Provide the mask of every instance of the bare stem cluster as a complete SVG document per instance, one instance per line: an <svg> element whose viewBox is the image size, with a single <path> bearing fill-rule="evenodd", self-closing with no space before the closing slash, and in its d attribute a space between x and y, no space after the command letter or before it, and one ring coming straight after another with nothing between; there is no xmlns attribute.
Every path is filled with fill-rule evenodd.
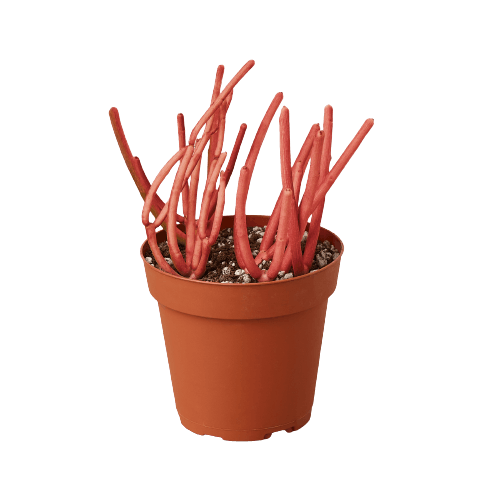
<svg viewBox="0 0 500 500"><path fill-rule="evenodd" d="M133 156L124 134L117 108L112 108L109 113L117 141L126 164L144 201L142 217L150 247L158 265L166 272L196 280L204 275L211 247L216 241L220 230L225 202L225 190L232 174L247 127L242 123L224 171L227 153L222 152L226 127L226 119L235 86L255 64L252 60L246 63L221 92L224 66L218 67L210 106L193 129L186 144L184 117L181 113L177 117L179 149L168 161L150 185L138 157ZM322 130L318 123L312 126L292 167L290 148L290 121L288 108L282 107L279 120L282 190L270 218L257 257L252 255L248 238L245 208L252 176L260 150L272 120L283 99L283 94L278 92L272 101L258 129L244 165L240 171L236 200L234 223L234 243L238 265L259 282L274 280L280 271L288 272L292 267L295 277L307 273L311 266L319 233L326 195L373 125L373 119L367 119L337 162L330 168L331 156L333 112L331 105L325 106ZM195 214L202 155L208 143L208 170L198 219ZM157 194L157 190L171 170L179 162L169 200L165 204ZM166 230L170 254L175 269L165 261L157 244L156 229L161 225ZM301 247L301 240L310 218L309 235L303 253ZM301 183L310 162L307 184L299 202ZM258 266L264 260L273 260L267 272ZM181 254L179 242L185 245L185 259ZM182 216L177 213L180 199L182 203ZM156 217L153 222L148 221L150 212ZM185 233L178 227L178 223L185 225Z"/></svg>

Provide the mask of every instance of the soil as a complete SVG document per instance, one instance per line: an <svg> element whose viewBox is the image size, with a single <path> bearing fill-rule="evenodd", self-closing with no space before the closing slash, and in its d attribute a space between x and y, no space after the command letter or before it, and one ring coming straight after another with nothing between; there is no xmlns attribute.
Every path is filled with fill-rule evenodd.
<svg viewBox="0 0 500 500"><path fill-rule="evenodd" d="M227 228L220 232L216 242L212 247L204 276L199 281L226 283L258 283L252 277L239 268L234 251L233 228ZM317 241L315 257L309 272L313 272L329 264L339 256L339 252L328 240L323 242ZM266 226L260 227L247 227L251 250L254 256L258 254L260 245ZM162 242L159 247L166 261L173 267L167 242ZM160 269L151 252L148 248L145 252L145 259L153 266ZM292 269L289 273L280 272L275 281L294 277ZM272 260L263 262L258 266L264 269L269 269ZM301 242L303 252L307 239L307 231ZM185 259L185 247L179 243L179 249Z"/></svg>

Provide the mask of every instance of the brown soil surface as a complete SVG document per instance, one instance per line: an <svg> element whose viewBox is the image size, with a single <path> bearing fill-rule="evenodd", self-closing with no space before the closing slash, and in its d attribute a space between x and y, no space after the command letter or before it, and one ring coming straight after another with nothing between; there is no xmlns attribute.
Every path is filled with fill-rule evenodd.
<svg viewBox="0 0 500 500"><path fill-rule="evenodd" d="M239 268L234 251L234 242L231 228L220 231L217 241L212 247L204 276L199 280L211 282L246 283L257 283L254 279ZM329 241L318 242L310 273L329 264L339 256L339 252ZM250 246L255 257L258 253L260 245L266 226L262 227L248 227L248 231ZM173 267L167 242L163 242L159 247L165 259ZM149 248L145 253L146 260L152 265L160 270ZM293 278L293 270L286 274L282 270L275 280ZM272 260L259 265L263 269L269 269ZM185 249L183 245L179 245L180 251L185 259ZM303 251L307 238L307 232L301 244Z"/></svg>

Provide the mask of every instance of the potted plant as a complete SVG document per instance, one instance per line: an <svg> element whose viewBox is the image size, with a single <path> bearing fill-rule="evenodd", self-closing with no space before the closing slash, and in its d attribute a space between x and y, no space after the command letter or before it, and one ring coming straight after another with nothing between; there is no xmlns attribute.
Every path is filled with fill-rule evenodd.
<svg viewBox="0 0 500 500"><path fill-rule="evenodd" d="M337 236L321 226L325 196L372 126L374 121L367 119L331 170L332 108L326 105L322 130L318 123L312 126L293 165L290 153L289 110L283 106L279 116L282 190L271 216L246 216L245 209L252 174L269 126L283 98L282 92L275 95L256 134L244 166L240 169L234 216L223 216L226 186L232 175L247 126L242 124L230 156L223 152L226 119L235 86L255 64L250 60L221 91L224 66L217 69L211 104L195 126L186 142L183 114L177 116L179 148L150 184L137 157L133 156L126 140L116 107L110 110L110 118L122 155L144 201L142 216L147 238L140 249L151 294L158 301L176 404L182 424L193 432L241 441L266 439L279 430L295 431L305 425L311 416L328 297L335 291L343 245ZM178 167L169 200L165 204L157 194L159 186L178 162ZM207 176L198 217L196 210L202 155L207 148L208 152ZM308 164L309 170L303 197L299 200L300 186ZM151 212L155 218L153 222L148 219ZM178 213L179 200L183 211Z"/></svg>

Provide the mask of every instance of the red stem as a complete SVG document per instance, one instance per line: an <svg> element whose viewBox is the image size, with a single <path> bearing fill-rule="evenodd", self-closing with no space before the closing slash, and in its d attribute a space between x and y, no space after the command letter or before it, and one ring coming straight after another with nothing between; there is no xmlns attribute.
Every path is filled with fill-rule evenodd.
<svg viewBox="0 0 500 500"><path fill-rule="evenodd" d="M155 217L161 213L165 206L163 202L156 193L153 198L151 209L151 212ZM182 224L185 222L184 217L176 213L176 221ZM179 230L179 234L184 236L180 237L178 235L178 240L183 243L185 243L185 234ZM142 166L138 157L134 157L134 161L138 162L138 169L142 170ZM166 225L163 221L162 225L166 232ZM149 180L148 182L146 178L147 185L149 185ZM151 188L149 186L148 192Z"/></svg>
<svg viewBox="0 0 500 500"><path fill-rule="evenodd" d="M304 267L306 274L310 270L314 257L320 230L325 201L323 200L314 211L312 215L308 236L303 256ZM321 157L319 182L322 183L328 174L329 164L331 157L331 151L333 124L333 111L330 105L325 107L323 128L324 130L324 138Z"/></svg>
<svg viewBox="0 0 500 500"><path fill-rule="evenodd" d="M175 215L176 208L178 203L182 188L182 185L188 164L193 155L194 147L190 145L187 148L175 178L169 202L169 206L167 222L167 239L169 246L170 255L178 272L182 275L189 276L190 272L190 269L185 262L179 249L175 233L176 226Z"/></svg>
<svg viewBox="0 0 500 500"><path fill-rule="evenodd" d="M178 137L179 139L179 149L183 148L186 144L185 131L184 117L182 113L179 113L177 116Z"/></svg>
<svg viewBox="0 0 500 500"><path fill-rule="evenodd" d="M233 91L231 91L227 98L223 102L220 108L216 112L213 117L213 127L217 128L210 140L210 142L207 167L209 168L213 160L218 158L220 155L222 150L225 132L226 118L227 112L233 95Z"/></svg>
<svg viewBox="0 0 500 500"><path fill-rule="evenodd" d="M315 210L327 193L362 142L374 124L374 119L367 119L339 159L329 172L325 179L317 191L312 206L312 210Z"/></svg>
<svg viewBox="0 0 500 500"><path fill-rule="evenodd" d="M231 90L231 91L226 99L227 111L226 109L226 113L229 108L233 98L233 90Z"/></svg>
<svg viewBox="0 0 500 500"><path fill-rule="evenodd" d="M252 255L248 239L245 210L246 202L252 173L261 147L273 117L283 98L283 93L277 93L269 107L259 127L249 152L245 166L241 169L237 193L234 226L234 235L235 253L239 264L242 269L246 269L254 279L268 280L266 274L256 265Z"/></svg>
<svg viewBox="0 0 500 500"><path fill-rule="evenodd" d="M156 236L155 230L154 226L151 224L146 227L146 233L150 248L157 263L160 267L164 271L174 275L179 275L165 260L158 246Z"/></svg>
<svg viewBox="0 0 500 500"><path fill-rule="evenodd" d="M293 202L293 193L291 189L287 189L283 191L277 238L276 240L274 256L268 271L267 270L267 275L270 280L274 280L280 270L283 257L286 246L288 232L290 224L291 206Z"/></svg>
<svg viewBox="0 0 500 500"><path fill-rule="evenodd" d="M276 203L275 207L269 220L268 221L266 230L260 248L260 252L255 260L258 265L263 259L268 260L273 256L264 254L273 244L277 229L281 211L282 195L282 191ZM294 171L299 161L304 165L304 172L307 165L307 160L313 145L314 138L319 128L319 124L314 124L311 128L304 142L294 165L293 169Z"/></svg>
<svg viewBox="0 0 500 500"><path fill-rule="evenodd" d="M293 183L291 163L290 140L289 109L284 105L280 114L279 124L280 136L280 156L281 172L283 189L293 189ZM294 192L294 196L296 199L296 195Z"/></svg>
<svg viewBox="0 0 500 500"><path fill-rule="evenodd" d="M225 173L226 180L226 184L228 184L235 166L240 149L245 133L247 129L247 126L244 122L240 127L228 164Z"/></svg>
<svg viewBox="0 0 500 500"><path fill-rule="evenodd" d="M256 163L257 158L266 135L271 122L283 98L283 93L280 92L276 94L267 111L258 129L247 158L245 165L248 169L250 173L250 179Z"/></svg>
<svg viewBox="0 0 500 500"><path fill-rule="evenodd" d="M179 149L183 148L186 144L185 133L184 117L182 113L177 114L177 122L179 145ZM182 193L182 210L185 219L187 217L189 200L189 187L187 183L183 188Z"/></svg>
<svg viewBox="0 0 500 500"><path fill-rule="evenodd" d="M218 159L213 161L212 163L216 163L211 172L210 177L207 181L207 183L203 197L200 212L200 216L198 222L198 231L200 238L205 239L207 235L206 235L208 216L209 205L213 194L218 176L224 162L227 156L227 153L223 153Z"/></svg>
<svg viewBox="0 0 500 500"><path fill-rule="evenodd" d="M247 128L247 124L242 124L240 127L227 167L225 171L226 185L228 184L232 174L239 152L245 133ZM211 202L209 212L209 221L213 216L217 201L217 196L214 192Z"/></svg>
<svg viewBox="0 0 500 500"><path fill-rule="evenodd" d="M141 167L139 170L135 164L134 166L134 159L123 130L117 108L114 107L110 109L109 114L111 122L120 150L131 175L142 197L145 197L150 187L149 183ZM163 202L161 202L161 203L163 207Z"/></svg>
<svg viewBox="0 0 500 500"><path fill-rule="evenodd" d="M292 169L293 179L293 189L294 195L298 198L299 198L301 186L302 181L305 169L305 168L301 162L297 162L295 170Z"/></svg>
<svg viewBox="0 0 500 500"><path fill-rule="evenodd" d="M197 136L203 126L214 113L220 106L223 101L228 95L235 86L246 74L253 67L255 63L253 60L248 61L228 84L225 88L219 95L215 101L205 113L199 121L191 133L189 140L189 145L194 145Z"/></svg>
<svg viewBox="0 0 500 500"><path fill-rule="evenodd" d="M122 127L118 111L116 108L111 108L109 114L112 126L121 152L130 173L139 192L144 201L151 186L149 181L143 170L142 166L138 157L133 157ZM151 212L155 217L160 213L164 206L164 203L156 193L153 199L151 206ZM183 221L182 217L178 215L178 220ZM166 230L166 225L164 227Z"/></svg>
<svg viewBox="0 0 500 500"><path fill-rule="evenodd" d="M214 219L212 224L211 233L209 239L209 245L212 246L216 241L219 234L222 220L225 201L226 176L223 170L220 175L220 182L217 199L217 204Z"/></svg>
<svg viewBox="0 0 500 500"><path fill-rule="evenodd" d="M309 210L312 203L319 180L323 146L324 136L323 131L318 131L314 141L311 158L311 165L305 190L300 204L299 215L301 221L303 218L304 214L309 214Z"/></svg>
<svg viewBox="0 0 500 500"><path fill-rule="evenodd" d="M324 137L323 131L319 131L316 136L313 147L311 159L311 167L309 173L305 191L300 205L298 219L299 226L298 230L301 239L307 225L307 221L311 213L311 207L318 184L320 173L321 159ZM293 258L292 252L294 248L291 244L287 249L283 260L282 269L287 272L292 264Z"/></svg>
<svg viewBox="0 0 500 500"><path fill-rule="evenodd" d="M303 234L307 225L307 220L325 198L326 194L361 143L373 125L373 120L371 119L365 121L361 128L346 149L337 162L327 175L324 181L316 189L316 193L308 211L303 213L300 220L300 234ZM292 261L290 253L287 248L283 264L283 268L286 272L290 266Z"/></svg>
<svg viewBox="0 0 500 500"><path fill-rule="evenodd" d="M306 274L311 268L315 253L317 243L319 237L321 220L325 203L325 200L323 200L313 213L309 229L308 237L305 248L303 256L304 270Z"/></svg>
<svg viewBox="0 0 500 500"><path fill-rule="evenodd" d="M301 162L297 162L295 170L293 170L293 193L299 193L302 179L304 173L304 169ZM264 241L264 237L260 247L259 254L255 257L255 261L258 266L263 260L269 260L274 259L274 255L276 242L274 243L266 250L262 250L262 244ZM279 197L274 210L273 209L273 215L277 209L279 210L278 214L280 218L282 204L282 199L284 191L282 190ZM277 226L270 226L269 221L266 228L265 234L267 234L267 231L271 231L271 233L276 234ZM276 220L281 220L278 217ZM286 243L289 241L286 239Z"/></svg>
<svg viewBox="0 0 500 500"><path fill-rule="evenodd" d="M224 72L224 66L220 65L217 69L213 92L211 100L211 106L219 96ZM217 143L218 137L218 131L210 138L210 143L208 153L208 162L207 169L209 168L214 158L214 151ZM212 126L217 129L219 122L219 109L214 114L212 118Z"/></svg>
<svg viewBox="0 0 500 500"><path fill-rule="evenodd" d="M185 176L183 185L187 183L187 182L198 162L201 159L203 152L210 137L215 131L206 131L200 140L197 142L195 152L188 165Z"/></svg>
<svg viewBox="0 0 500 500"><path fill-rule="evenodd" d="M297 201L298 193L293 193L293 185L290 150L290 136L289 109L283 106L280 117L280 153L282 181L283 189L292 189L292 203L282 207L290 211L288 233L289 245L287 251L289 248L293 258L294 272L296 276L303 274L303 266L300 242L301 238L299 234L299 230L297 216ZM314 172L312 166L310 172Z"/></svg>
<svg viewBox="0 0 500 500"><path fill-rule="evenodd" d="M304 269L301 248L301 240L302 234L299 230L297 204L294 198L292 201L292 211L290 219L289 234L289 244L287 250L290 249L292 260L294 275L299 276L304 273ZM286 251L285 253L284 260L286 257ZM281 268L286 267L282 265Z"/></svg>
<svg viewBox="0 0 500 500"><path fill-rule="evenodd" d="M207 237L202 242L201 256L200 257L199 263L195 271L191 274L190 279L198 279L203 276L206 269L206 265L210 252L210 246Z"/></svg>
<svg viewBox="0 0 500 500"><path fill-rule="evenodd" d="M186 263L188 267L191 267L195 244L196 228L196 206L199 178L201 166L201 159L197 164L193 172L191 179L191 188L189 193L188 210L186 228L187 239L186 240Z"/></svg>
<svg viewBox="0 0 500 500"><path fill-rule="evenodd" d="M248 238L245 210L246 200L250 183L251 175L250 170L245 166L240 170L240 174L236 199L235 215L234 220L234 240L235 252L240 268L246 270L253 278L258 280L263 274L262 270L255 264L252 254Z"/></svg>
<svg viewBox="0 0 500 500"><path fill-rule="evenodd" d="M216 208L218 197L218 193L219 187L212 195L212 197L210 203L210 207L208 213L209 213L208 224L209 226L213 221L213 220Z"/></svg>
<svg viewBox="0 0 500 500"><path fill-rule="evenodd" d="M214 154L214 159L219 157L221 153L224 139L225 129L226 118L227 108L227 103L225 100L220 107L220 112L218 128L218 138L217 143Z"/></svg>
<svg viewBox="0 0 500 500"><path fill-rule="evenodd" d="M196 235L195 247L194 250L191 267L192 269L196 269L198 266L200 260L202 248L202 240L198 237L200 236Z"/></svg>
<svg viewBox="0 0 500 500"><path fill-rule="evenodd" d="M175 164L182 159L186 152L186 148L183 148L176 153L165 165L156 177L150 189L145 197L145 201L142 213L142 221L145 226L149 226L149 215L153 201L157 191L161 184ZM154 223L153 224L155 228L162 224L167 212L168 204L163 206L162 210L157 215Z"/></svg>

